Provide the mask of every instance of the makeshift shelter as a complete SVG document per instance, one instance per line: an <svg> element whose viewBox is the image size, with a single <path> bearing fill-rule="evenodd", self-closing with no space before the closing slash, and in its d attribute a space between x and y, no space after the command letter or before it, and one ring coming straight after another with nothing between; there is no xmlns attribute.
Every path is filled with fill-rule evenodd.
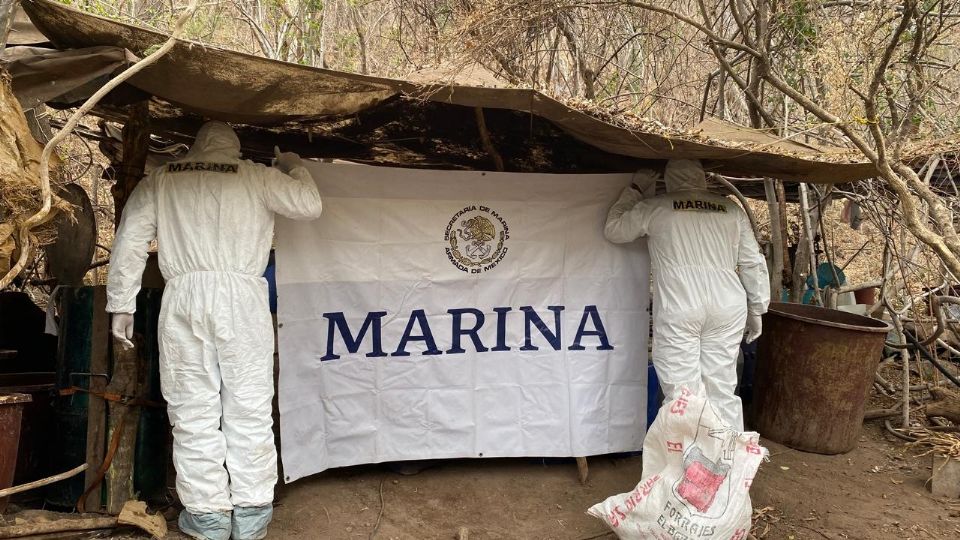
<svg viewBox="0 0 960 540"><path fill-rule="evenodd" d="M198 126L206 119L226 120L236 125L248 156L268 160L275 144L307 157L343 159L360 163L399 167L569 173L632 171L640 167L656 167L674 157L701 158L708 170L740 178L774 177L793 182L840 183L872 177L876 170L850 149L786 140L769 133L711 119L686 132L641 119L617 117L583 105L568 105L534 90L505 87L482 71L454 78L445 70L417 73L402 81L288 64L186 41L177 44L171 53L115 91L92 112L99 117L125 125L123 132L107 125L103 146L121 166L119 198L142 176L150 134L175 142L189 143ZM24 0L23 5L36 27L19 18L8 50L2 59L13 76L13 85L26 108L45 103L58 107L73 107L119 70L147 54L167 37L157 32L96 17L48 0ZM83 298L100 319L77 322L105 330L101 297ZM956 139L914 152L917 165L930 154L957 147ZM763 184L744 179L737 186L748 196L763 195ZM88 389L102 392L108 390L104 380L94 380ZM91 365L76 370L93 374L106 367ZM107 362L105 349L93 352L103 364Z"/></svg>
<svg viewBox="0 0 960 540"><path fill-rule="evenodd" d="M709 170L735 177L768 177L817 183L837 183L872 177L876 170L849 149L819 146L791 140L717 120L708 120L691 131L672 129L650 121L617 118L592 110L577 110L533 89L472 86L446 80L442 73L420 73L414 81L382 78L285 63L183 40L171 52L109 96L95 110L93 114L123 123L129 119L129 105L146 99L149 103L150 132L184 143L205 118L235 122L251 156L269 157L274 143L307 157L344 159L364 163L394 166L493 170L500 158L506 171L573 172L625 172L678 156L702 159ZM55 49L12 50L6 59L17 92L25 103L51 102L66 106L82 98L81 88L140 57L167 38L163 34L91 15L49 0L24 0L23 7L33 23ZM36 43L36 35L21 28L22 41ZM489 78L475 77L473 83L489 83Z"/></svg>

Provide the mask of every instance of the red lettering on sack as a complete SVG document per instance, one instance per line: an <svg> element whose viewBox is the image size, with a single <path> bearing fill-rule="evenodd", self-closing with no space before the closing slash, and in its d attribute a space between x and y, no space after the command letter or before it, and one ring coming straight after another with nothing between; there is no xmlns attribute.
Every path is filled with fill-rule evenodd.
<svg viewBox="0 0 960 540"><path fill-rule="evenodd" d="M683 415L688 405L688 401L682 396L672 403L670 411L672 414Z"/></svg>
<svg viewBox="0 0 960 540"><path fill-rule="evenodd" d="M640 505L647 496L649 496L657 482L662 478L661 475L657 474L636 487L625 500L624 503L628 512L632 511ZM620 510L618 506L616 510Z"/></svg>
<svg viewBox="0 0 960 540"><path fill-rule="evenodd" d="M754 442L750 442L746 447L746 451L751 454L758 455L762 453L761 447Z"/></svg>
<svg viewBox="0 0 960 540"><path fill-rule="evenodd" d="M676 442L668 441L666 442L667 450L670 452L683 452L683 442L681 441Z"/></svg>
<svg viewBox="0 0 960 540"><path fill-rule="evenodd" d="M738 529L731 538L730 540L743 540L746 536L746 530L744 529Z"/></svg>
<svg viewBox="0 0 960 540"><path fill-rule="evenodd" d="M619 506L615 506L613 510L608 516L608 520L611 526L615 528L621 526L621 520L626 518L626 516Z"/></svg>

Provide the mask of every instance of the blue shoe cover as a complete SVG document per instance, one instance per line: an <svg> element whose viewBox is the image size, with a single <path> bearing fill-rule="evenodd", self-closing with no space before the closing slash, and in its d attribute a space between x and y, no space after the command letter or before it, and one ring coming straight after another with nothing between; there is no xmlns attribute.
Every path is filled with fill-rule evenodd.
<svg viewBox="0 0 960 540"><path fill-rule="evenodd" d="M229 540L231 532L231 516L230 512L222 512L200 513L196 514L183 510L180 514L178 521L178 526L181 532L194 539L199 540Z"/></svg>
<svg viewBox="0 0 960 540"><path fill-rule="evenodd" d="M272 505L267 505L256 507L235 507L233 513L233 519L232 536L233 540L260 540L266 537L267 529L272 519L273 511Z"/></svg>

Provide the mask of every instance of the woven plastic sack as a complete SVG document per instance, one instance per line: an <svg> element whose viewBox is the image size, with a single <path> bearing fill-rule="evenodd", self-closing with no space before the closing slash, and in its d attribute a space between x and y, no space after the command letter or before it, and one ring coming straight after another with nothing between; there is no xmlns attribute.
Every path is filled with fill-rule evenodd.
<svg viewBox="0 0 960 540"><path fill-rule="evenodd" d="M738 432L726 425L705 398L683 389L679 397L663 406L647 434L643 447L643 479L633 491L611 497L589 509L587 513L602 520L622 539L686 540L703 538L741 540L746 539L751 527L752 509L748 491L760 464L767 457L767 450L759 445L759 435L754 432Z"/></svg>

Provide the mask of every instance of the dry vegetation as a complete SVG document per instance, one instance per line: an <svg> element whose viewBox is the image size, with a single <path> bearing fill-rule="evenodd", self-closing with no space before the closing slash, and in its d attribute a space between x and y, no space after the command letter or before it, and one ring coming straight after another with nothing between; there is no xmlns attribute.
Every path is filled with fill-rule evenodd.
<svg viewBox="0 0 960 540"><path fill-rule="evenodd" d="M845 274L847 284L878 285L877 303L867 310L924 339L935 325L929 309L931 297L956 295L960 281L960 239L956 227L960 195L954 176L960 173L960 0L478 0L216 0L204 3L184 28L189 39L274 59L339 70L402 78L418 72L456 73L476 63L496 75L501 85L535 89L620 126L693 134L701 120L713 116L808 144L840 146L877 167L877 178L852 185L808 186L804 193L775 179L764 180L770 200L749 201L759 223L759 236L768 251L774 290L787 289L796 302L805 291L807 278L817 263L831 262ZM884 409L896 408L898 433L935 452L957 456L956 423L927 410L948 378L920 356L954 360L960 355L956 315L948 312L946 331L921 348L887 351L874 391ZM101 125L90 117L59 149L62 165L57 183L78 182L88 190L97 214L100 246L95 259L106 259L113 235L114 205L110 189L115 171L96 147ZM16 224L36 209L39 190L35 181L36 148L25 150L14 141L0 141L0 146L27 175L14 178L1 167L0 257L10 257ZM165 31L186 6L186 0L76 0L68 3L96 14ZM42 299L53 287L43 274L43 252L15 284ZM829 305L836 302L836 288L824 291L813 301ZM87 274L89 283L105 282L104 265ZM863 223L855 230L845 215L856 207ZM60 126L67 114L37 111ZM958 366L944 360L947 372L960 377ZM903 159L907 155L928 154L920 163Z"/></svg>
<svg viewBox="0 0 960 540"><path fill-rule="evenodd" d="M843 0L654 0L647 2L620 0L224 0L204 3L187 24L184 35L199 42L290 62L397 78L440 68L448 74L475 63L496 74L503 85L534 88L619 125L692 131L703 118L715 117L758 128L804 143L840 146L877 165L877 180L834 188L810 186L806 202L809 221L777 180L768 180L768 186L781 200L755 207L772 261L785 261L783 272L773 263L774 283L801 294L811 270L808 236L817 236L818 262L830 261L843 268L849 284L883 281L883 296L906 320L922 316L911 309L924 304L924 289L955 282L960 270L960 240L954 222L959 197L952 175L957 173L960 85L960 0ZM74 0L73 6L111 18L165 30L187 5L183 0ZM86 183L101 214L104 246L109 245L109 166L79 138L62 149L72 179ZM849 200L858 203L865 224L857 232L841 222L840 213ZM925 163L905 162L901 156L921 149L934 156ZM785 259L783 252L795 249L797 256Z"/></svg>

